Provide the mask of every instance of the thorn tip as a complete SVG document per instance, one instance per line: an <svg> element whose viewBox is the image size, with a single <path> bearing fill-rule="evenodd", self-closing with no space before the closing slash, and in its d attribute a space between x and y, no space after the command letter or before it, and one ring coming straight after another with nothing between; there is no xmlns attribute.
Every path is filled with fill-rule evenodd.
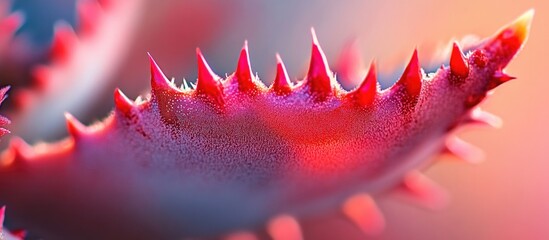
<svg viewBox="0 0 549 240"><path fill-rule="evenodd" d="M81 137L85 131L85 128L87 128L71 114L67 112L64 113L64 114L66 121L67 126L67 130L72 137L76 139L81 138Z"/></svg>
<svg viewBox="0 0 549 240"><path fill-rule="evenodd" d="M310 88L311 93L321 100L325 99L325 98L333 93L332 75L333 75L329 67L328 62L324 53L318 42L314 28L311 28L312 40L312 50L310 64L308 73L307 78L307 83Z"/></svg>
<svg viewBox="0 0 549 240"><path fill-rule="evenodd" d="M116 109L120 110L124 115L128 117L131 116L134 106L133 102L129 99L125 95L119 88L116 88L114 92L114 100Z"/></svg>
<svg viewBox="0 0 549 240"><path fill-rule="evenodd" d="M376 64L375 60L372 60L369 70L362 83L352 94L354 97L357 104L362 107L367 107L372 105L374 101L377 94L377 81Z"/></svg>
<svg viewBox="0 0 549 240"><path fill-rule="evenodd" d="M151 82L151 86L153 90L153 93L157 91L168 90L172 88L169 81L156 62L152 56L149 52L147 52L149 59L150 64Z"/></svg>
<svg viewBox="0 0 549 240"><path fill-rule="evenodd" d="M421 68L419 63L417 47L414 51L409 63L405 69L401 77L395 85L399 89L403 88L405 90L406 96L411 98L415 101L418 97L420 93L422 84L422 77Z"/></svg>
<svg viewBox="0 0 549 240"><path fill-rule="evenodd" d="M277 53L276 52L277 68L276 76L271 88L276 94L280 95L284 95L288 94L292 91L292 87L289 78L287 71L283 62L279 54Z"/></svg>
<svg viewBox="0 0 549 240"><path fill-rule="evenodd" d="M238 61L237 68L235 72L235 76L237 80L239 90L241 91L250 93L258 91L258 86L256 85L254 77L252 71L249 57L248 44L247 39L242 48Z"/></svg>
<svg viewBox="0 0 549 240"><path fill-rule="evenodd" d="M224 105L223 94L223 87L218 76L212 71L210 67L207 63L202 53L198 47L195 53L197 53L198 71L198 77L196 87L196 92L199 94L204 95L208 97L219 107Z"/></svg>
<svg viewBox="0 0 549 240"><path fill-rule="evenodd" d="M469 73L469 69L468 64L464 57L461 49L459 45L455 42L454 41L450 61L450 68L452 73L457 76L461 78L465 78L467 77Z"/></svg>

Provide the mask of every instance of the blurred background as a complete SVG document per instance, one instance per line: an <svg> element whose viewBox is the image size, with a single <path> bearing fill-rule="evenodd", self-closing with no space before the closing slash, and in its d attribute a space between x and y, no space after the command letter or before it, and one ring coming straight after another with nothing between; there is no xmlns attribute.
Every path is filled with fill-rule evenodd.
<svg viewBox="0 0 549 240"><path fill-rule="evenodd" d="M508 73L519 78L498 88L484 105L484 109L504 118L504 128L496 130L485 128L465 129L460 136L485 150L488 160L478 165L471 165L440 156L442 161L429 169L427 174L449 190L453 198L448 208L438 212L431 212L387 198L379 199L381 209L386 214L387 228L381 235L367 238L376 239L549 239L549 120L549 84L547 80L549 31L549 2L545 0L438 1L434 0L402 1L311 1L280 0L276 1L197 1L124 1L101 1L104 5L139 4L138 14L128 14L132 24L124 45L130 50L110 53L119 54L115 69L105 76L104 85L94 90L94 97L84 111L80 108L75 115L84 122L89 123L105 117L112 107L112 94L114 87L120 87L131 99L148 91L149 76L147 51L153 55L168 77L175 77L178 84L184 79L196 81L195 47L200 47L213 70L222 77L233 72L239 52L245 39L249 41L252 68L265 83L271 83L275 73L275 53L280 53L292 79L302 78L305 74L310 54L310 27L314 27L329 61L335 70L340 52L348 42L355 39L366 64L373 58L377 59L383 87L388 87L397 79L415 47L419 49L420 61L426 69L436 66L434 56L437 50L453 39L460 39L469 34L487 37L529 9L534 8L536 12L529 41L523 50L507 68ZM23 12L27 19L15 36L34 51L26 62L49 64L49 46L52 40L54 22L63 19L78 28L79 21L76 12L76 2L72 0L43 0L27 1L17 0L12 2L11 9ZM335 217L333 213L320 213L317 218L304 220L304 239L365 239L364 235L346 221ZM15 74L0 73L2 85L11 84L23 88L29 84L28 67ZM30 140L56 139L65 135L61 130L54 134ZM62 111L57 120L59 126L64 126ZM111 38L123 37L112 33ZM1 0L7 7L10 1Z"/></svg>

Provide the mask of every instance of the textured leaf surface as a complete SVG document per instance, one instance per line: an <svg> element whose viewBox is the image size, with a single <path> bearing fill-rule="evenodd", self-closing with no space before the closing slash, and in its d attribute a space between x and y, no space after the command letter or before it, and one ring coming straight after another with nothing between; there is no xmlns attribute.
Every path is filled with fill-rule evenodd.
<svg viewBox="0 0 549 240"><path fill-rule="evenodd" d="M416 50L402 76L393 87L379 92L376 82L374 64L360 88L350 92L342 90L330 71L323 53L314 33L310 68L307 76L295 85L288 83L283 64L279 61L277 79L272 87L266 88L251 72L246 44L242 50L236 73L224 79L219 78L207 64L201 52L197 51L199 73L196 89L178 88L168 81L151 57L151 96L144 101L131 102L118 89L115 93L116 109L110 117L95 126L85 127L67 114L68 129L72 137L55 144L30 147L19 140L13 140L10 148L3 153L0 171L0 198L32 229L50 236L134 237L161 236L168 238L187 236L215 236L241 230L256 229L282 213L303 217L322 209L337 206L353 195L361 193L374 194L392 189L404 181L405 188L429 202L434 199L421 176L407 174L425 165L430 158L449 149L447 139L455 128L471 122L478 105L494 87L510 79L503 70L525 41L532 15L528 13L464 56L456 46L448 67L444 66L432 75L423 75ZM294 220L283 216L268 226L291 225L292 237L299 233ZM278 235L277 227L268 230ZM56 216L56 221L49 220L52 215Z"/></svg>

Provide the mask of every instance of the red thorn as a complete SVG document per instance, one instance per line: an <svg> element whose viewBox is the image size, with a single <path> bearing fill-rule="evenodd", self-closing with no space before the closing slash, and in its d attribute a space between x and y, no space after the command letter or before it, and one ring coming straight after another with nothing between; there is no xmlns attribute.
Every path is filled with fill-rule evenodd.
<svg viewBox="0 0 549 240"><path fill-rule="evenodd" d="M69 113L67 111L64 115L66 120L67 130L71 136L75 139L77 139L81 138L85 131L86 127L81 123L73 116Z"/></svg>
<svg viewBox="0 0 549 240"><path fill-rule="evenodd" d="M418 55L417 49L415 49L411 59L409 63L405 69L402 76L397 82L394 86L403 86L407 95L407 96L411 97L415 99L419 96L421 90L422 82L422 78L421 69L419 64Z"/></svg>
<svg viewBox="0 0 549 240"><path fill-rule="evenodd" d="M153 90L153 92L158 91L165 91L171 89L172 89L168 80L153 58L150 53L147 53L149 57L150 64L151 80L151 86Z"/></svg>
<svg viewBox="0 0 549 240"><path fill-rule="evenodd" d="M290 81L289 82L289 77L284 64L279 54L277 52L276 56L277 62L277 71L275 79L271 88L276 94L280 95L284 95L288 94L292 91L292 87Z"/></svg>
<svg viewBox="0 0 549 240"><path fill-rule="evenodd" d="M198 78L196 86L196 93L201 94L208 96L212 100L219 106L224 106L223 93L223 87L220 81L218 76L211 70L200 50L197 47L196 51L198 64Z"/></svg>
<svg viewBox="0 0 549 240"><path fill-rule="evenodd" d="M131 117L134 107L134 105L132 101L126 97L122 91L118 88L116 88L114 92L114 100L116 109L117 109L127 117Z"/></svg>
<svg viewBox="0 0 549 240"><path fill-rule="evenodd" d="M490 82L488 84L487 89L490 90L491 90L500 85L506 82L517 78L504 73L501 69L495 71Z"/></svg>
<svg viewBox="0 0 549 240"><path fill-rule="evenodd" d="M240 54L236 71L235 70L235 75L238 81L238 87L240 91L246 92L257 91L257 86L254 82L254 77L252 72L249 58L248 45L247 41L245 41Z"/></svg>
<svg viewBox="0 0 549 240"><path fill-rule="evenodd" d="M510 76L502 71L503 70L498 70L494 73L493 78L495 78L502 82L506 82L510 80L516 79L516 77Z"/></svg>
<svg viewBox="0 0 549 240"><path fill-rule="evenodd" d="M150 60L151 76L152 100L156 102L160 111L163 120L168 124L177 124L177 118L174 111L173 112L171 104L173 101L173 95L179 91L170 85L171 84L157 64L154 60L152 56L148 52L149 60ZM131 114L126 116L131 117ZM121 108L122 111L125 108ZM123 103L120 105L124 105Z"/></svg>
<svg viewBox="0 0 549 240"><path fill-rule="evenodd" d="M57 24L56 23L55 27L53 40L51 48L51 55L54 60L62 61L66 61L77 40L77 38L71 26L63 22L61 22Z"/></svg>
<svg viewBox="0 0 549 240"><path fill-rule="evenodd" d="M101 7L97 1L91 0L82 0L77 3L78 18L79 24L79 30L84 34L90 34L95 31L97 27L97 23L99 19L99 16L101 12Z"/></svg>
<svg viewBox="0 0 549 240"><path fill-rule="evenodd" d="M450 61L450 68L452 73L457 76L461 78L465 78L467 77L469 73L469 69L468 64L464 57L461 49L458 44L454 41Z"/></svg>
<svg viewBox="0 0 549 240"><path fill-rule="evenodd" d="M377 94L377 81L376 66L375 61L371 61L370 68L365 78L361 84L352 94L357 104L362 107L368 107L372 105Z"/></svg>
<svg viewBox="0 0 549 240"><path fill-rule="evenodd" d="M307 84L309 85L311 93L312 93L323 99L327 96L332 94L332 73L328 65L325 54L323 52L318 42L316 34L314 29L312 27L311 31L312 37L312 51L310 65L307 78Z"/></svg>

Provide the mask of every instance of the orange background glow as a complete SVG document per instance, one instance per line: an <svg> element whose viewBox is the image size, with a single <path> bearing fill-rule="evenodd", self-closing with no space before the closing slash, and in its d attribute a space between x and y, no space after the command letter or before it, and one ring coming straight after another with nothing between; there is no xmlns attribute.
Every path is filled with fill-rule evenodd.
<svg viewBox="0 0 549 240"><path fill-rule="evenodd" d="M399 66L415 46L419 46L420 53L455 37L459 38L469 33L484 37L489 36L502 26L530 8L536 11L529 40L525 47L508 67L507 72L519 78L498 88L493 96L483 105L484 109L501 117L504 121L504 128L495 130L479 128L467 129L460 134L463 138L485 150L487 161L477 165L470 165L456 161L441 161L428 170L427 174L449 190L453 198L448 208L438 212L430 212L387 198L380 199L379 204L386 216L387 228L381 235L371 239L549 239L549 125L549 93L548 73L549 39L549 1L458 1L448 2L424 0L405 2L391 1L365 6L350 6L340 12L339 17L354 16L358 19L348 19L346 24L353 24L350 30L336 25L334 21L326 20L317 29L321 43L324 36L340 31L358 32L363 54L368 59L375 56L383 67ZM312 221L305 226L305 236L327 239L338 239L345 234L345 239L363 239L357 229L343 225L343 221L325 218ZM324 49L335 49L325 45ZM429 55L423 55L423 59L427 59ZM451 160L442 156L441 160Z"/></svg>

